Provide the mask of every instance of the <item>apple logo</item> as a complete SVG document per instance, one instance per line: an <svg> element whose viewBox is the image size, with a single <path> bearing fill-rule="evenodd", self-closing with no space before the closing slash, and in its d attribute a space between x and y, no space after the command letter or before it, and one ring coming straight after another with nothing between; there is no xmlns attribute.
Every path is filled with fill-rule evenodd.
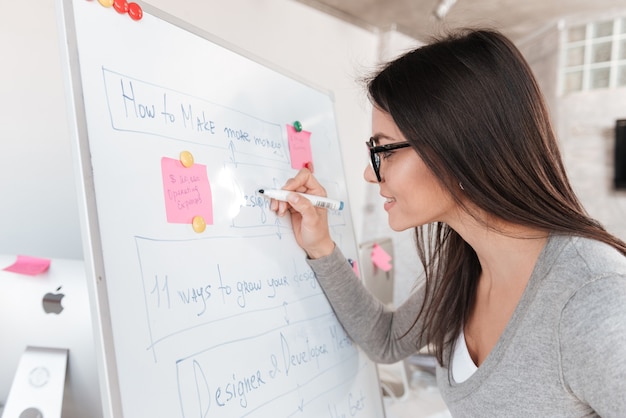
<svg viewBox="0 0 626 418"><path fill-rule="evenodd" d="M62 286L59 286L53 294L53 292L49 292L44 295L42 302L43 308L46 313L50 313L59 314L63 311L64 307L62 305L62 300L65 296L65 294L59 292Z"/></svg>

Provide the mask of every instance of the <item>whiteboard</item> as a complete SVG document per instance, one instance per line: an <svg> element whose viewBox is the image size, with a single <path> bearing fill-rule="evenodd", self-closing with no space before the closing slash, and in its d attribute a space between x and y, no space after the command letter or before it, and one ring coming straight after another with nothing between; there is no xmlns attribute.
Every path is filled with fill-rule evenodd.
<svg viewBox="0 0 626 418"><path fill-rule="evenodd" d="M300 168L293 162L309 150L317 177L331 196L345 201L346 210L328 212L332 236L344 253L353 260L358 259L331 96L234 48L204 32L144 4L142 19L137 21L91 0L59 0L60 20L66 48L68 90L76 154L86 262L95 312L102 390L105 416L148 417L380 417L384 415L376 367L344 333L295 240L289 218L277 218L257 191L261 188L279 188ZM206 229L192 227L194 213L206 222ZM302 123L302 133L289 133L296 120ZM193 156L193 165L185 166L183 155Z"/></svg>

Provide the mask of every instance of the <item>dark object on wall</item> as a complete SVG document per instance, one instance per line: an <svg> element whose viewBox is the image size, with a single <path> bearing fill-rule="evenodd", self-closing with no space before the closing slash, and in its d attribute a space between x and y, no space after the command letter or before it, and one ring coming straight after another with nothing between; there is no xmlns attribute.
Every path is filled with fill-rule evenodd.
<svg viewBox="0 0 626 418"><path fill-rule="evenodd" d="M614 183L616 189L626 190L626 119L616 120L615 140Z"/></svg>

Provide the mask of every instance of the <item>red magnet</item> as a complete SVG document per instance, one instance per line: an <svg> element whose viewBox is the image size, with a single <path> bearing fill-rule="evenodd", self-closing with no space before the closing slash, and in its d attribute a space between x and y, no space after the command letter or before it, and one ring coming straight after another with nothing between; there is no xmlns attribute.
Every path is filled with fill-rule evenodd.
<svg viewBox="0 0 626 418"><path fill-rule="evenodd" d="M114 0L113 5L114 8L118 13L123 14L128 12L129 10L129 6L127 0Z"/></svg>
<svg viewBox="0 0 626 418"><path fill-rule="evenodd" d="M143 12L141 8L137 3L132 2L128 4L128 13L130 17L134 20L139 20L143 17Z"/></svg>

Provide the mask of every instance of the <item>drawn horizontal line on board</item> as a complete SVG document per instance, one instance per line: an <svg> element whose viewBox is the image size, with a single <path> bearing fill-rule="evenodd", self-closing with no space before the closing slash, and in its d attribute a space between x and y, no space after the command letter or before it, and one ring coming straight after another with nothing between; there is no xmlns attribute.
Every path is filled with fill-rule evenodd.
<svg viewBox="0 0 626 418"><path fill-rule="evenodd" d="M255 238L263 238L272 237L276 235L273 233L262 233L258 234L254 234L242 236L240 235L221 235L207 236L195 238L168 239L155 238L137 235L133 238L140 239L155 242L183 242L192 241L215 240L232 239Z"/></svg>
<svg viewBox="0 0 626 418"><path fill-rule="evenodd" d="M255 339L260 337L297 324L310 322L327 317L335 317L334 313L331 310L316 316L309 316L307 319L290 321L290 322L252 335L248 334L246 337L230 340L215 344L176 360L176 363L187 361L189 359L199 355L223 346L249 340ZM181 330L173 334L172 335L191 330L192 329L208 325L211 323L220 322L223 320L238 316L247 315L248 313L237 314L227 318L211 321L191 327L187 329ZM258 311L276 309L274 308L269 308L267 309L258 310ZM154 343L146 349L150 349L156 343Z"/></svg>
<svg viewBox="0 0 626 418"><path fill-rule="evenodd" d="M134 236L134 238L155 242L182 242L193 241L216 240L230 239L263 238L274 237L276 236L275 232L268 233L265 232L261 233L256 233L243 236L241 235L213 235L194 238L168 239L155 238L138 235ZM229 226L232 228L239 230L266 228L276 228L276 225L272 224L266 225L242 226ZM345 226L345 224L333 224L329 227ZM289 227L285 226L281 226L280 229L293 230Z"/></svg>

